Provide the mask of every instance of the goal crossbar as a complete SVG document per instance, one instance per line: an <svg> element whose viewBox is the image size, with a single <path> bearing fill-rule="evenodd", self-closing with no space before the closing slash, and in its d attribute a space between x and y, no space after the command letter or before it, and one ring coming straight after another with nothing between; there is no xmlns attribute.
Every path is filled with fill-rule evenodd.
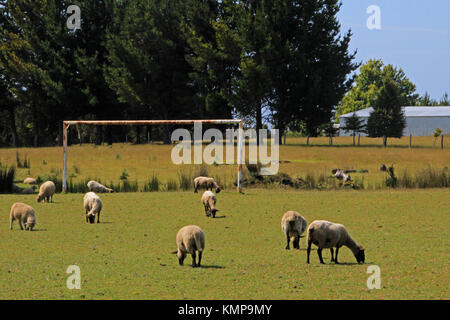
<svg viewBox="0 0 450 320"><path fill-rule="evenodd" d="M239 119L208 119L206 120L128 120L126 121L118 120L67 120L63 121L63 176L62 191L66 193L67 187L67 170L68 130L71 125L95 125L99 126L112 125L168 125L172 124L185 125L192 125L197 123L214 124L239 124L238 141L238 167L237 190L238 192L242 192L242 186L241 182L242 174L242 165L243 135L243 120Z"/></svg>

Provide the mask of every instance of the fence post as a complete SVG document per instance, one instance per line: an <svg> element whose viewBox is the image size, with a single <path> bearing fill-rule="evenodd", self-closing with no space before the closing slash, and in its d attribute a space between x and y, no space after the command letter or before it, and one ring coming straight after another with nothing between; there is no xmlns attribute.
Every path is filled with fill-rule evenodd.
<svg viewBox="0 0 450 320"><path fill-rule="evenodd" d="M308 134L307 139L307 146L309 146L309 140L310 138Z"/></svg>
<svg viewBox="0 0 450 320"><path fill-rule="evenodd" d="M412 148L412 134L410 134L409 144L409 148Z"/></svg>
<svg viewBox="0 0 450 320"><path fill-rule="evenodd" d="M359 133L358 138L358 146L360 146L361 133L360 135Z"/></svg>
<svg viewBox="0 0 450 320"><path fill-rule="evenodd" d="M444 149L444 135L441 135L441 149Z"/></svg>

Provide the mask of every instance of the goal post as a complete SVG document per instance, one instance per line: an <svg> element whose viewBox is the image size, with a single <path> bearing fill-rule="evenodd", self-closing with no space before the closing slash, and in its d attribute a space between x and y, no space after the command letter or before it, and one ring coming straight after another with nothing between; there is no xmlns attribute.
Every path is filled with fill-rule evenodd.
<svg viewBox="0 0 450 320"><path fill-rule="evenodd" d="M66 192L67 188L67 167L68 137L68 130L71 125L91 125L98 126L121 125L169 125L173 124L180 125L194 125L197 123L204 124L238 124L239 126L238 132L237 159L238 170L237 177L237 191L242 193L242 167L243 161L242 157L244 138L244 122L240 119L224 119L222 120L130 120L126 121L116 120L67 120L63 121L63 171L62 192Z"/></svg>

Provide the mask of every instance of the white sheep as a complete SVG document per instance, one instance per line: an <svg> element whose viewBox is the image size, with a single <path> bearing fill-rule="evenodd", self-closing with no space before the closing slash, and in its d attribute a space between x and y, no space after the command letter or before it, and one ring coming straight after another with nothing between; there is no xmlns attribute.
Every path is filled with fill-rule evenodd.
<svg viewBox="0 0 450 320"><path fill-rule="evenodd" d="M182 227L176 235L177 251L173 253L177 255L180 265L183 265L184 260L187 254L192 254L192 267L201 267L202 254L205 247L205 237L204 233L200 227L193 225ZM198 264L196 264L196 251L198 251L199 258L198 260Z"/></svg>
<svg viewBox="0 0 450 320"><path fill-rule="evenodd" d="M84 205L84 207L86 211L86 222L94 223L96 214L97 214L97 223L100 223L100 215L102 208L102 201L98 195L97 195L93 192L90 192L86 193L83 199Z"/></svg>
<svg viewBox="0 0 450 320"><path fill-rule="evenodd" d="M33 185L29 188L25 189L20 192L23 194L34 194L37 187L34 185Z"/></svg>
<svg viewBox="0 0 450 320"><path fill-rule="evenodd" d="M24 230L23 225L25 225L25 230L29 230L32 231L34 227L37 223L36 222L36 218L34 209L30 206L26 204L22 203L14 203L11 208L10 215L10 229L13 230L13 222L18 219L19 225L21 230Z"/></svg>
<svg viewBox="0 0 450 320"><path fill-rule="evenodd" d="M113 189L108 188L105 186L96 181L89 181L87 184L89 191L99 193L112 193L114 192Z"/></svg>
<svg viewBox="0 0 450 320"><path fill-rule="evenodd" d="M215 188L216 193L219 193L221 190L219 186L215 181L213 178L207 177L198 177L194 179L194 192L197 193L199 188L203 188L207 190L211 189L211 191Z"/></svg>
<svg viewBox="0 0 450 320"><path fill-rule="evenodd" d="M39 190L39 194L36 201L41 202L42 200L47 201L48 204L50 201L53 202L53 199L52 199L56 189L55 184L51 181L47 181L41 185Z"/></svg>
<svg viewBox="0 0 450 320"><path fill-rule="evenodd" d="M297 212L293 211L289 211L284 214L282 218L281 223L282 230L286 237L287 241L286 250L290 250L290 241L293 237L293 245L295 249L300 249L299 244L301 236L307 228L307 223L306 219Z"/></svg>
<svg viewBox="0 0 450 320"><path fill-rule="evenodd" d="M205 212L208 217L212 215L213 218L215 218L216 212L220 211L219 210L215 208L216 203L217 201L217 197L210 191L205 191L201 199L201 201L205 208Z"/></svg>
<svg viewBox="0 0 450 320"><path fill-rule="evenodd" d="M356 243L349 234L343 225L322 220L318 220L311 223L308 228L308 235L307 262L309 265L310 259L311 244L314 243L318 248L317 252L319 257L320 263L324 264L322 257L322 248L330 248L331 256L331 262L338 264L338 253L340 247L345 246L349 248L353 253L358 263L365 263L365 255L364 248ZM336 254L334 257L334 247L336 247Z"/></svg>
<svg viewBox="0 0 450 320"><path fill-rule="evenodd" d="M26 178L23 182L25 184L29 184L33 185L37 183L36 180L36 179L30 177Z"/></svg>

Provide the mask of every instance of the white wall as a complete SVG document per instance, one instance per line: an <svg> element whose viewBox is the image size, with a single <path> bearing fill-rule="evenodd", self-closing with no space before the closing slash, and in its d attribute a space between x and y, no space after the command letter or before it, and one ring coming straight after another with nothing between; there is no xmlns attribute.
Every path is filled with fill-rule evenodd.
<svg viewBox="0 0 450 320"><path fill-rule="evenodd" d="M432 136L436 128L442 129L444 134L450 134L450 117L406 117L407 127L405 128L404 135L408 137L411 133L414 136ZM351 136L351 132L346 133L341 129L339 133L340 136ZM345 119L341 117L340 122L341 128L345 126ZM368 118L362 118L366 122ZM361 136L366 136L365 134L361 134Z"/></svg>

